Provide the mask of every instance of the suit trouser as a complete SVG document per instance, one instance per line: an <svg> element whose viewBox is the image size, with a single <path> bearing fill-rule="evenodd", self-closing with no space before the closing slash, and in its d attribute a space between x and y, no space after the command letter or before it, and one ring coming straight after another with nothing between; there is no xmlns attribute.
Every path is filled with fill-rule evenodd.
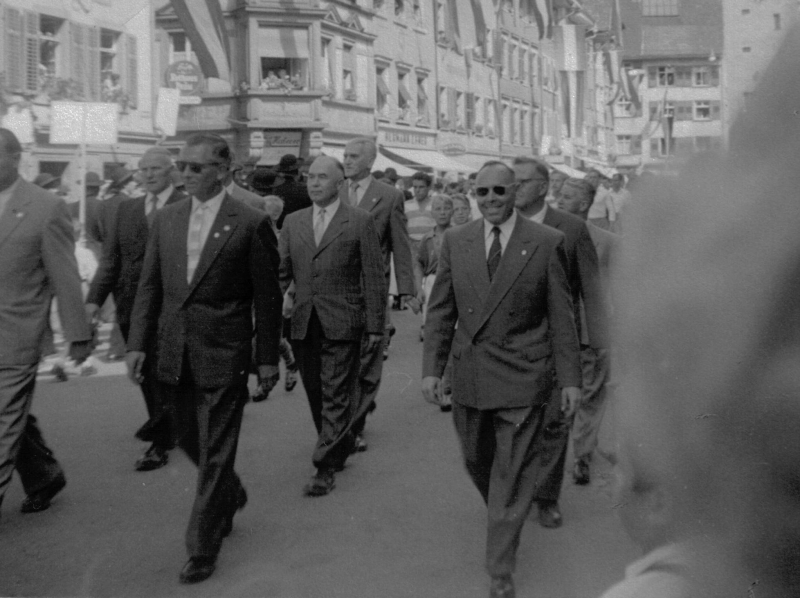
<svg viewBox="0 0 800 598"><path fill-rule="evenodd" d="M190 369L186 363L178 386L163 385L170 398L177 444L198 467L196 494L185 536L187 551L190 557L215 557L219 551L223 538L222 534L225 518L235 512L237 499L244 491L234 468L243 411L247 396L246 377L229 385L212 388L202 388L195 385Z"/></svg>
<svg viewBox="0 0 800 598"><path fill-rule="evenodd" d="M560 408L560 390L556 390L545 412L543 433L537 441L537 454L534 466L537 482L536 501L558 501L564 477L570 432L574 421L564 417ZM581 351L582 373L582 391L581 406L587 405L587 412L580 421L592 420L589 428L582 422L578 428L582 452L585 446L591 452L597 444L597 435L605 399L605 384L608 374L607 361L603 350L603 359L597 360L598 350L584 346Z"/></svg>
<svg viewBox="0 0 800 598"><path fill-rule="evenodd" d="M171 410L168 402L165 385L157 379L157 358L154 345L152 352L148 353L148 357L145 361L143 369L143 381L140 385L140 389L144 398L148 414L148 420L139 430L137 436L144 432L151 438L154 445L166 450L174 447L174 442ZM120 327L124 342L127 342L130 324L126 323Z"/></svg>
<svg viewBox="0 0 800 598"><path fill-rule="evenodd" d="M533 503L535 488L535 481L530 471L534 456L535 441L540 429L542 417L542 407L531 407L490 410L481 410L453 403L454 424L459 437L467 470L473 482L481 494L488 509L488 522L486 552L486 567L491 576L507 575L514 572L516 561L516 553L524 523Z"/></svg>
<svg viewBox="0 0 800 598"><path fill-rule="evenodd" d="M305 339L292 339L296 360L307 396L318 438L312 458L315 467L322 469L337 468L343 466L352 449L353 443L352 429L357 411L361 339L352 341L334 340L326 338L316 311L312 310Z"/></svg>
<svg viewBox="0 0 800 598"><path fill-rule="evenodd" d="M575 459L589 462L598 444L598 434L605 410L607 393L607 383L609 375L609 364L607 351L603 349L595 349L588 347L581 350L581 356L583 375L582 401L576 413L573 428L573 445Z"/></svg>
<svg viewBox="0 0 800 598"><path fill-rule="evenodd" d="M38 363L27 365L0 365L0 504L12 478L12 473L16 469L20 477L25 493L30 495L44 488L63 472L50 449L46 446L34 416L29 413L34 392Z"/></svg>

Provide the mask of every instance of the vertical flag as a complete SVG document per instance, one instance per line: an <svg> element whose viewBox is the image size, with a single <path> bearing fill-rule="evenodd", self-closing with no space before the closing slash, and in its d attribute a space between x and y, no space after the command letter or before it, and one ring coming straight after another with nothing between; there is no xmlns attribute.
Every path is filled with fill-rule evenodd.
<svg viewBox="0 0 800 598"><path fill-rule="evenodd" d="M539 39L545 37L549 39L552 38L554 21L553 8L552 0L534 0L532 5L534 17L536 21L539 33Z"/></svg>
<svg viewBox="0 0 800 598"><path fill-rule="evenodd" d="M199 61L201 69L206 77L212 77L231 81L228 35L225 28L223 15L219 0L171 0L171 3Z"/></svg>

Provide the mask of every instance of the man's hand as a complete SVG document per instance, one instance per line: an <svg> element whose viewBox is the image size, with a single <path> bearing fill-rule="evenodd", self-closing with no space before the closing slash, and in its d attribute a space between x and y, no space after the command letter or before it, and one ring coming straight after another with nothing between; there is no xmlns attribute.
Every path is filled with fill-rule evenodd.
<svg viewBox="0 0 800 598"><path fill-rule="evenodd" d="M81 364L91 355L93 348L93 344L92 340L88 340L84 341L78 341L70 343L69 352L69 357L74 360L76 364Z"/></svg>
<svg viewBox="0 0 800 598"><path fill-rule="evenodd" d="M279 367L276 365L265 365L258 365L258 371L259 387L267 394L277 385L279 378Z"/></svg>
<svg viewBox="0 0 800 598"><path fill-rule="evenodd" d="M429 376L422 379L422 392L424 399L428 402L436 405L440 405L441 387L441 378L433 376Z"/></svg>
<svg viewBox="0 0 800 598"><path fill-rule="evenodd" d="M90 322L94 322L100 310L100 306L96 304L92 303L85 304L85 309L87 317Z"/></svg>
<svg viewBox="0 0 800 598"><path fill-rule="evenodd" d="M127 368L129 379L136 384L140 384L143 382L144 378L142 371L146 356L145 352L135 351L128 351L125 356L125 361Z"/></svg>
<svg viewBox="0 0 800 598"><path fill-rule="evenodd" d="M287 291L284 295L283 300L282 315L285 319L291 317L292 312L294 303L294 294L291 290L287 290Z"/></svg>
<svg viewBox="0 0 800 598"><path fill-rule="evenodd" d="M369 334L367 338L366 345L364 348L364 355L368 354L376 350L383 338L384 334Z"/></svg>
<svg viewBox="0 0 800 598"><path fill-rule="evenodd" d="M561 409L565 418L569 418L573 416L579 405L582 397L582 393L580 387L564 387L562 391Z"/></svg>

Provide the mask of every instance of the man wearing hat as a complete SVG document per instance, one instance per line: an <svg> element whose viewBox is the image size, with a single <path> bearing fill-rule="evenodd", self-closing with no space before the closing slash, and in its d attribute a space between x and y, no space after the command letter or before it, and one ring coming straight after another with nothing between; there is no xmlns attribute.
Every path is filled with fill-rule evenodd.
<svg viewBox="0 0 800 598"><path fill-rule="evenodd" d="M266 212L266 202L263 197L239 185L234 176L235 171L242 169L240 164L237 169L235 165L228 172L223 183L223 185L228 194L250 207L258 210L262 212Z"/></svg>
<svg viewBox="0 0 800 598"><path fill-rule="evenodd" d="M87 297L87 312L93 319L110 294L113 294L116 305L116 317L123 339L127 342L133 306L142 268L149 230L157 212L165 206L178 202L187 197L184 193L173 188L171 174L174 169L170 151L155 146L146 152L139 161L139 172L147 192L145 197L129 198L119 193L113 197L123 197L117 208L118 217L113 219L104 246L103 256ZM168 460L168 451L173 445L172 432L160 385L155 376L155 359L149 361L140 387L148 410L148 420L136 433L136 437L153 443L135 465L136 471L148 471L162 467Z"/></svg>
<svg viewBox="0 0 800 598"><path fill-rule="evenodd" d="M284 202L284 210L276 225L280 229L286 216L291 213L311 206L311 200L309 196L305 185L297 180L299 172L300 164L298 158L292 154L287 154L282 156L276 170L279 176L276 181L277 185L273 190L273 194L279 196ZM279 182L282 178L283 182Z"/></svg>
<svg viewBox="0 0 800 598"><path fill-rule="evenodd" d="M35 177L32 183L46 190L55 192L58 188L60 183L60 179L56 177L49 173L41 173Z"/></svg>

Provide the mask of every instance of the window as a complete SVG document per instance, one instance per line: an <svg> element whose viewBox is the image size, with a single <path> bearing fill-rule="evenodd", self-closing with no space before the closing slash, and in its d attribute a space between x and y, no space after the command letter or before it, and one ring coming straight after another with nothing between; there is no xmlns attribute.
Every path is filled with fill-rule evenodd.
<svg viewBox="0 0 800 598"><path fill-rule="evenodd" d="M502 124L502 139L504 143L512 143L511 136L512 132L511 119L511 107L507 103L503 103L502 106L501 118Z"/></svg>
<svg viewBox="0 0 800 598"><path fill-rule="evenodd" d="M674 86L675 82L675 71L673 67L658 67L657 71L658 81L658 86L662 87L669 86Z"/></svg>
<svg viewBox="0 0 800 598"><path fill-rule="evenodd" d="M777 14L773 14L774 24L775 31L776 30L781 30L782 26L781 19L781 14L775 13Z"/></svg>
<svg viewBox="0 0 800 598"><path fill-rule="evenodd" d="M700 100L694 102L694 120L711 120L711 102L709 101Z"/></svg>
<svg viewBox="0 0 800 598"><path fill-rule="evenodd" d="M414 17L416 21L421 23L423 18L421 0L413 0L413 11Z"/></svg>
<svg viewBox="0 0 800 598"><path fill-rule="evenodd" d="M384 117L388 115L390 91L386 81L386 69L378 67L376 70L376 95L377 111L379 115Z"/></svg>
<svg viewBox="0 0 800 598"><path fill-rule="evenodd" d="M634 117L636 116L636 112L635 108L630 100L624 96L620 96L617 100L614 106L614 117L621 118Z"/></svg>
<svg viewBox="0 0 800 598"><path fill-rule="evenodd" d="M403 13L404 9L404 0L395 0L395 7L394 11L396 16L400 16Z"/></svg>
<svg viewBox="0 0 800 598"><path fill-rule="evenodd" d="M446 130L451 128L451 122L449 110L449 98L448 89L443 86L439 86L438 96L439 116L439 128Z"/></svg>
<svg viewBox="0 0 800 598"><path fill-rule="evenodd" d="M446 0L437 0L436 5L437 42L442 43L447 43L448 40L447 27L448 12L447 7Z"/></svg>
<svg viewBox="0 0 800 598"><path fill-rule="evenodd" d="M663 116L667 118L675 118L675 104L672 102L666 102L664 107L664 111Z"/></svg>
<svg viewBox="0 0 800 598"><path fill-rule="evenodd" d="M527 64L528 66L528 53L527 48L521 45L519 48L519 59L518 78L524 85L528 79Z"/></svg>
<svg viewBox="0 0 800 598"><path fill-rule="evenodd" d="M692 70L692 81L694 86L710 86L710 71L708 67L694 67Z"/></svg>
<svg viewBox="0 0 800 598"><path fill-rule="evenodd" d="M506 68L505 72L508 79L516 79L517 61L517 45L514 43L509 43L508 46Z"/></svg>
<svg viewBox="0 0 800 598"><path fill-rule="evenodd" d="M751 47L747 46L745 47L743 47L742 50L743 53L750 53L751 51Z"/></svg>
<svg viewBox="0 0 800 598"><path fill-rule="evenodd" d="M679 10L680 0L642 0L642 15L648 17L679 16Z"/></svg>
<svg viewBox="0 0 800 598"><path fill-rule="evenodd" d="M496 136L497 122L497 106L495 100L486 100L485 104L486 106L485 128L487 136L494 138Z"/></svg>
<svg viewBox="0 0 800 598"><path fill-rule="evenodd" d="M64 75L64 59L65 51L63 35L65 20L42 14L39 18L39 71L40 85L55 77Z"/></svg>
<svg viewBox="0 0 800 598"><path fill-rule="evenodd" d="M197 58L192 49L190 41L184 32L171 32L169 35L170 48L169 52L170 56L169 59L170 63L181 61L188 61L198 63Z"/></svg>
<svg viewBox="0 0 800 598"><path fill-rule="evenodd" d="M333 57L331 53L331 39L322 38L321 43L321 55L322 61L321 84L323 89L333 93L334 89L334 82L335 78L332 75L332 69L333 65L332 61Z"/></svg>
<svg viewBox="0 0 800 598"><path fill-rule="evenodd" d="M309 44L308 39L308 30L288 27L259 27L258 34L258 44L261 72L260 89L289 91L307 89L308 85ZM329 41L323 38L322 51L325 57L329 51Z"/></svg>
<svg viewBox="0 0 800 598"><path fill-rule="evenodd" d="M485 103L484 99L478 96L473 96L474 100L474 122L473 131L479 135L483 135L485 131L485 124L486 120L485 109Z"/></svg>
<svg viewBox="0 0 800 598"><path fill-rule="evenodd" d="M455 96L455 104L456 130L463 131L466 127L466 113L465 94L460 91L456 91Z"/></svg>
<svg viewBox="0 0 800 598"><path fill-rule="evenodd" d="M399 113L398 118L405 121L409 119L411 114L412 104L413 99L408 88L407 84L409 77L408 72L398 72L398 105Z"/></svg>
<svg viewBox="0 0 800 598"><path fill-rule="evenodd" d="M417 120L418 124L422 124L429 125L429 119L428 96L426 90L426 78L418 76L417 79Z"/></svg>
<svg viewBox="0 0 800 598"><path fill-rule="evenodd" d="M617 153L620 155L630 155L632 152L632 135L617 135Z"/></svg>
<svg viewBox="0 0 800 598"><path fill-rule="evenodd" d="M352 101L356 101L355 72L354 46L347 44L343 44L342 53L342 97L347 100Z"/></svg>
<svg viewBox="0 0 800 598"><path fill-rule="evenodd" d="M744 8L746 9L742 9L741 14L744 15L749 15L751 11L749 10L751 9Z"/></svg>

